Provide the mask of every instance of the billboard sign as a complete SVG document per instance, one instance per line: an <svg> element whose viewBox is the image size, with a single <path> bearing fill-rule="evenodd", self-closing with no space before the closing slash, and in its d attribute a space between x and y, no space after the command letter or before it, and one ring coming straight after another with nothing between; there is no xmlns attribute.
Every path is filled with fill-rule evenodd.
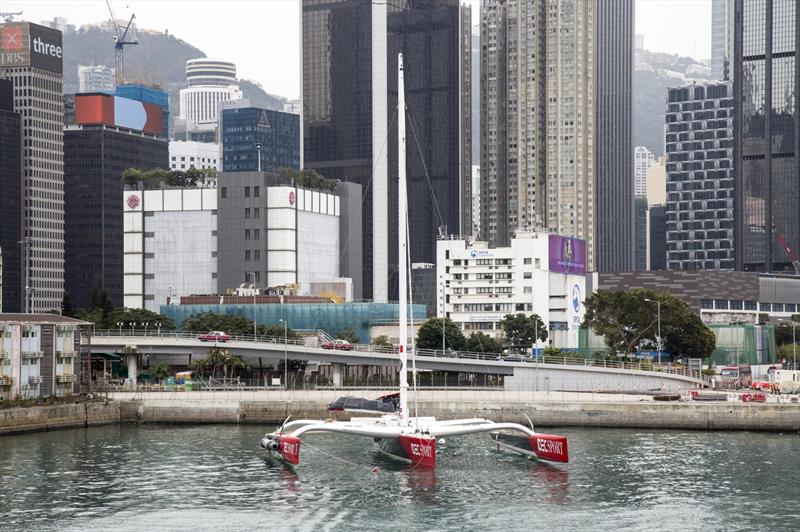
<svg viewBox="0 0 800 532"><path fill-rule="evenodd" d="M0 68L30 66L59 74L63 73L63 54L62 33L54 29L30 23L7 23L0 25Z"/></svg>
<svg viewBox="0 0 800 532"><path fill-rule="evenodd" d="M122 127L135 130L154 135L161 135L163 131L163 109L157 105L112 95L95 93L93 94L78 94L75 98L75 123L82 125L105 125Z"/></svg>
<svg viewBox="0 0 800 532"><path fill-rule="evenodd" d="M585 241L580 239L551 234L549 237L549 272L579 275L585 275L586 271L586 245Z"/></svg>

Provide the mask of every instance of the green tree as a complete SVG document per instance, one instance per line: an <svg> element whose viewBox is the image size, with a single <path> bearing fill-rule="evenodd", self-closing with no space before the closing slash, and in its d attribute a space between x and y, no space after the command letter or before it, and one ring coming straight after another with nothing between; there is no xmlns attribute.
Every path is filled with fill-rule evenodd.
<svg viewBox="0 0 800 532"><path fill-rule="evenodd" d="M441 318L430 318L418 329L416 346L421 349L442 349L442 332L443 324ZM463 350L466 345L466 340L462 332L458 326L448 318L444 318L444 333L446 345L446 349L459 350Z"/></svg>
<svg viewBox="0 0 800 532"><path fill-rule="evenodd" d="M520 352L526 352L534 345L536 336L541 341L546 341L548 336L548 332L544 323L537 314L528 315L521 313L516 314L508 314L501 320L500 325L505 335L509 349Z"/></svg>
<svg viewBox="0 0 800 532"><path fill-rule="evenodd" d="M244 335L253 333L253 322L245 317L237 315L228 315L205 312L207 313L195 314L183 322L182 329L186 331L205 332L215 330L223 331L229 334L235 334ZM283 330L279 336L282 336Z"/></svg>
<svg viewBox="0 0 800 532"><path fill-rule="evenodd" d="M543 356L548 357L557 357L562 356L562 350L555 346L549 345L543 349Z"/></svg>
<svg viewBox="0 0 800 532"><path fill-rule="evenodd" d="M360 338L355 332L353 328L346 328L346 329L339 331L335 335L335 339L341 339L353 344L357 344L360 343Z"/></svg>
<svg viewBox="0 0 800 532"><path fill-rule="evenodd" d="M154 382L161 382L161 380L172 375L168 365L162 362L155 365L151 368L149 372L151 377Z"/></svg>
<svg viewBox="0 0 800 532"><path fill-rule="evenodd" d="M657 347L658 320L658 305L654 302L659 301L661 309L661 322L662 348L676 356L703 358L711 356L716 344L716 339L713 333L683 301L668 293L660 293L647 289L636 289L623 291L598 290L586 299L585 306L584 326L589 326L597 334L604 337L607 345L616 352L622 352L627 356L640 349L653 349Z"/></svg>
<svg viewBox="0 0 800 532"><path fill-rule="evenodd" d="M385 347L391 347L392 345L387 335L380 335L376 337L375 337L372 342L374 346Z"/></svg>
<svg viewBox="0 0 800 532"><path fill-rule="evenodd" d="M490 353L502 353L502 345L500 341L482 332L473 332L466 340L466 349L471 352Z"/></svg>
<svg viewBox="0 0 800 532"><path fill-rule="evenodd" d="M284 326L281 324L277 324L273 325L259 325L257 328L258 335L280 338L284 338ZM292 329L288 328L285 330L287 339L298 339L302 336Z"/></svg>
<svg viewBox="0 0 800 532"><path fill-rule="evenodd" d="M286 167L283 167L278 170L281 175L290 180L298 187L323 191L332 191L336 188L337 181L326 178L314 170L310 169L298 170Z"/></svg>
<svg viewBox="0 0 800 532"><path fill-rule="evenodd" d="M793 339L793 324L785 322L780 322L774 331L775 343L779 346L792 343ZM796 341L800 339L800 323L794 323L794 336Z"/></svg>

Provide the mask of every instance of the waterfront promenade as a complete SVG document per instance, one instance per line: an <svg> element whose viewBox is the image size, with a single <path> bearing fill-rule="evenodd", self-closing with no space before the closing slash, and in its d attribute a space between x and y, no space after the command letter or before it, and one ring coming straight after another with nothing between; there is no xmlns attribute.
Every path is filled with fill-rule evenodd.
<svg viewBox="0 0 800 532"><path fill-rule="evenodd" d="M652 396L643 394L600 394L565 392L513 392L497 390L441 389L420 391L417 404L412 393L410 405L413 413L418 408L419 415L447 419L467 417L484 417L499 422L533 423L537 427L598 427L701 430L735 430L785 432L800 432L800 401L787 397L776 398L764 403L733 401L655 401ZM276 425L290 416L294 419L347 419L354 416L349 413L330 413L326 405L342 395L376 397L394 390L313 390L275 391L253 390L231 391L209 391L117 392L100 401L41 407L0 409L0 434L30 432L113 423L153 423L198 424L215 423Z"/></svg>

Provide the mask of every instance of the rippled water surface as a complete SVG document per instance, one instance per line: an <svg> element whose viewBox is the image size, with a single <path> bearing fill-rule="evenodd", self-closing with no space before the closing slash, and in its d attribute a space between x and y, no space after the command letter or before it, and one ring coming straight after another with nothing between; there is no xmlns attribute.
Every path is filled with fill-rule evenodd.
<svg viewBox="0 0 800 532"><path fill-rule="evenodd" d="M264 427L128 425L101 427L0 438L0 529L143 530L364 530L530 530L534 529L761 530L800 530L800 437L796 435L625 430L567 429L558 432L568 434L572 461L565 467L554 467L493 450L486 436L455 438L440 446L436 473L397 464L377 453L369 439L350 439L327 435L309 436L302 450L303 464L295 472L267 458L256 445ZM375 465L382 467L380 473L370 472Z"/></svg>

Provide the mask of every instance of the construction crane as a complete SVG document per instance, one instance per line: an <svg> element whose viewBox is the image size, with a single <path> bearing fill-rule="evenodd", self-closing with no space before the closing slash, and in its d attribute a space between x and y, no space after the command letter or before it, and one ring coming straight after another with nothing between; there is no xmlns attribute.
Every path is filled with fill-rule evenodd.
<svg viewBox="0 0 800 532"><path fill-rule="evenodd" d="M14 17L22 14L22 12L2 12L4 13L0 13L0 17L2 17L6 23L11 23L14 21Z"/></svg>
<svg viewBox="0 0 800 532"><path fill-rule="evenodd" d="M124 29L118 24L116 16L112 6L110 0L106 0L111 17L116 33L114 38L115 46L115 62L116 84L121 85L125 82L124 71L124 45L135 45L138 43L131 29L135 16L133 13L127 25Z"/></svg>
<svg viewBox="0 0 800 532"><path fill-rule="evenodd" d="M800 261L794 255L783 233L777 237L778 243L782 246L788 257L797 274L800 274Z"/></svg>

